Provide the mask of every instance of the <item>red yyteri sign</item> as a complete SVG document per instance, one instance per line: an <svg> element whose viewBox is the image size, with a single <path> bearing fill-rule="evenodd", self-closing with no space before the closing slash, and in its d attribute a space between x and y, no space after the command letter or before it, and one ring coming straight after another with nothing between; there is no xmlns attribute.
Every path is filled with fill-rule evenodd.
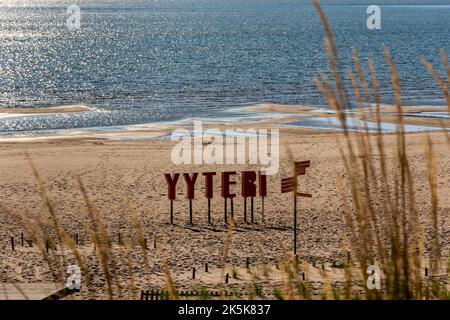
<svg viewBox="0 0 450 320"><path fill-rule="evenodd" d="M258 188L256 188L258 183L260 197L267 197L267 176L260 172L250 171L243 171L241 174L241 197L256 197ZM227 199L236 198L236 193L231 192L232 186L236 185L235 175L237 175L236 171L227 171L221 173L221 196ZM191 200L195 199L195 186L198 179L199 173L195 172L196 173L182 173L186 187L186 198ZM181 173L164 174L167 183L169 200L176 200L176 189ZM205 196L208 200L214 198L214 177L217 172L203 172L202 175L204 176Z"/></svg>
<svg viewBox="0 0 450 320"><path fill-rule="evenodd" d="M267 176L260 171L241 171L241 179L240 194L244 200L244 210L243 214L245 223L248 223L247 218L247 199L250 198L250 222L254 223L254 198L258 195L261 199L261 215L264 222L264 200L268 193L268 185ZM189 201L189 209L190 223L193 224L193 201L195 198L195 187L199 179L200 173L196 172L192 173L166 173L164 174L167 185L167 195L170 202L170 223L173 223L173 203L177 195L177 185L182 174L186 190L185 193L186 197ZM236 179L237 171L226 171L220 173L220 194L224 201L224 220L227 224L228 210L227 202L230 202L231 216L234 217L233 201L237 196L236 192L232 189L237 183ZM294 192L295 208L295 217L296 215L296 196L311 197L311 194L296 191L298 190L297 177L306 174L306 168L310 167L311 161L303 161L299 162L295 162L294 170L295 176L281 179L281 192L284 193ZM204 172L200 174L203 176L205 192L204 195L208 202L208 223L211 223L211 200L214 196L214 187L216 172Z"/></svg>
<svg viewBox="0 0 450 320"><path fill-rule="evenodd" d="M264 199L267 195L267 176L260 172L250 171L243 171L241 174L241 195L244 199L246 205L246 199L251 198L251 222L254 223L253 208L253 200L256 196L258 191L257 184L259 188L259 195L262 201L262 218L264 221ZM224 220L227 224L228 218L227 202L230 201L231 216L234 217L234 213L233 200L236 196L232 189L237 183L235 179L236 171L227 171L221 173L221 195L224 199ZM186 198L189 199L189 218L190 224L193 224L193 201L195 198L195 186L199 176L198 172L193 173L182 173L186 187ZM168 191L167 195L170 202L170 223L173 224L173 201L176 200L177 191L176 189L181 173L164 174L167 184ZM203 172L205 191L204 195L208 201L208 223L211 224L211 200L214 196L214 178L217 172ZM247 222L246 209L245 205L244 216L244 221Z"/></svg>

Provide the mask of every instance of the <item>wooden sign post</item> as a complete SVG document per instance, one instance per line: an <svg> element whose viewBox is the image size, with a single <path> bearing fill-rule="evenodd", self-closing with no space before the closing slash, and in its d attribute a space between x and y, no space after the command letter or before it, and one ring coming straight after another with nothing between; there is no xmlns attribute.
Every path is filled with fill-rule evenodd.
<svg viewBox="0 0 450 320"><path fill-rule="evenodd" d="M297 196L304 197L312 197L312 195L307 193L298 192L298 186L297 177L301 175L306 175L306 168L310 167L310 161L302 161L300 162L294 162L294 177L283 178L281 181L281 192L286 193L293 192L294 198L294 219L293 224L294 228L294 238L293 249L294 255L297 255L297 234L298 234L297 230L298 222Z"/></svg>
<svg viewBox="0 0 450 320"><path fill-rule="evenodd" d="M244 197L244 222L247 223L247 197Z"/></svg>
<svg viewBox="0 0 450 320"><path fill-rule="evenodd" d="M226 172L222 172L222 178L221 195L224 199L224 221L226 225L228 223L227 210L227 199L233 199L237 195L233 193L232 194L231 190L231 186L236 184L236 181L231 180L231 177L237 173L234 171L228 171ZM231 205L232 207L231 212L233 213L234 210L233 205L233 201L231 200Z"/></svg>
<svg viewBox="0 0 450 320"><path fill-rule="evenodd" d="M174 225L173 212L173 202L176 198L176 185L180 175L179 173L170 174L168 174L170 173L164 174L168 187L168 198L170 202L169 208L170 224Z"/></svg>
<svg viewBox="0 0 450 320"><path fill-rule="evenodd" d="M265 222L265 215L264 200L267 195L267 175L265 175L260 172L258 173L259 183L259 195L261 198L261 205L262 221Z"/></svg>
<svg viewBox="0 0 450 320"><path fill-rule="evenodd" d="M189 200L189 224L193 226L193 213L192 202L195 197L195 184L198 177L198 173L193 173L191 174L187 173L183 173L184 178L186 183L186 196Z"/></svg>
<svg viewBox="0 0 450 320"><path fill-rule="evenodd" d="M257 188L255 183L257 178L257 176L256 172L252 171L243 171L242 173L241 188L241 194L244 199L244 222L247 223L247 197L250 197L251 201L251 223L255 222L254 221L253 199L256 195L256 190Z"/></svg>
<svg viewBox="0 0 450 320"><path fill-rule="evenodd" d="M253 225L254 221L254 197L249 198L251 199L251 222Z"/></svg>
<svg viewBox="0 0 450 320"><path fill-rule="evenodd" d="M205 197L207 198L208 206L208 224L211 224L211 200L213 197L213 177L217 174L214 172L205 172L204 171L203 176L205 176Z"/></svg>
<svg viewBox="0 0 450 320"><path fill-rule="evenodd" d="M231 216L234 220L234 208L233 197L231 197L230 200L231 214Z"/></svg>

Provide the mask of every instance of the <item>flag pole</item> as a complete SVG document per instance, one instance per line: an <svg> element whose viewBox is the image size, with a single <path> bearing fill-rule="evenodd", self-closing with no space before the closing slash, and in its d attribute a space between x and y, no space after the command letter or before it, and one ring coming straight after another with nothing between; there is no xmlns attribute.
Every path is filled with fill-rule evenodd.
<svg viewBox="0 0 450 320"><path fill-rule="evenodd" d="M294 196L294 246L293 250L294 252L294 256L298 255L297 254L297 194L295 191Z"/></svg>
<svg viewBox="0 0 450 320"><path fill-rule="evenodd" d="M293 220L294 226L293 230L294 234L294 239L293 248L294 258L297 254L297 216L298 212L297 205L297 193L298 189L297 166L295 160L293 163L293 167L294 187L294 222Z"/></svg>

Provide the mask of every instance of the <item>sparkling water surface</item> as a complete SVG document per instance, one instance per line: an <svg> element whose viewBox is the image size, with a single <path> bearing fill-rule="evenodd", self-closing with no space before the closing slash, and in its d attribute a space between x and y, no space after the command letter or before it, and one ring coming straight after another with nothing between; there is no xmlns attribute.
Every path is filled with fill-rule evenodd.
<svg viewBox="0 0 450 320"><path fill-rule="evenodd" d="M81 25L79 31L66 28L67 6L74 1L22 1L8 0L0 4L0 108L37 107L79 104L94 108L95 112L12 118L0 118L0 132L7 133L76 128L115 126L183 119L193 117L211 118L230 117L230 108L265 102L321 106L325 104L313 81L313 76L329 69L323 47L324 35L319 19L309 1L224 1L181 0L139 1L76 1L81 7ZM363 58L371 57L377 64L384 103L393 102L390 78L383 58L382 43L390 47L399 71L404 105L441 105L445 103L436 84L419 62L424 56L438 66L440 47L450 52L450 1L439 1L440 5L423 5L416 1L414 5L384 5L380 0L382 13L382 29L376 32L366 29L367 5L323 5L333 27L345 68L350 66L350 49L354 46Z"/></svg>

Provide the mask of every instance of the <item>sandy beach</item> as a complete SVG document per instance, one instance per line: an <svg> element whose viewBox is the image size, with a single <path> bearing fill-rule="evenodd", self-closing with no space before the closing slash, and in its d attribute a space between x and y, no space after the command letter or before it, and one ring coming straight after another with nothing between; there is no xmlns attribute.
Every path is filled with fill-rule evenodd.
<svg viewBox="0 0 450 320"><path fill-rule="evenodd" d="M0 300L78 300L84 304L88 300L173 300L169 303L145 304L144 311L176 318L256 317L281 318L283 313L303 315L309 305L315 318L328 311L336 318L335 306L346 316L387 311L376 300L450 300L450 74L448 33L450 6L445 0L401 0L396 4L383 0L376 4L346 0L232 0L78 1L72 4L65 0L4 0L0 5L1 36L0 148ZM397 308L403 313L428 312L427 307L408 305ZM341 301L375 300L374 309L361 304L344 305ZM50 307L53 315L68 314L54 307ZM131 308L117 307L129 317ZM32 310L13 306L14 311ZM324 304L333 299L333 307Z"/></svg>
<svg viewBox="0 0 450 320"><path fill-rule="evenodd" d="M139 295L139 291L165 286L164 256L177 289L223 289L224 246L228 230L223 219L223 200L220 196L220 179L216 177L214 188L215 196L212 202L212 225L207 225L207 213L203 179L199 179L196 186L196 198L193 202L193 226L189 225L188 202L185 198L185 185L179 182L174 207L174 225L169 225L167 186L163 174L173 172L240 171L261 169L255 165L173 165L169 156L175 143L169 140L151 139L125 141L91 136L0 142L1 194L0 224L1 254L0 278L7 283L48 282L53 280L37 246L20 245L20 236L23 232L26 240L31 238L19 216L24 213L33 221L50 224L50 214L25 156L29 154L45 184L61 226L71 236L79 235L78 247L93 275L94 291L75 294L72 298L104 297L105 280L98 263L94 248L83 226L88 220L88 211L77 181L78 176L85 186L88 194L98 208L110 236L112 251L116 257L114 264L121 284L120 296L124 298ZM281 262L292 255L292 194L280 194L280 179L290 175L290 168L287 150L292 150L295 160L311 160L311 167L301 181L301 187L314 196L300 199L299 243L298 256L310 264L310 276L320 278L320 266L324 263L332 278L343 278L342 271L338 266L345 261L348 249L343 241L348 233L343 218L344 205L336 186L336 176L344 176L344 170L336 140L342 135L320 130L280 127L280 172L268 178L268 196L265 201L265 222L261 217L261 199L255 198L255 224L243 223L243 199L238 195L234 202L235 224L224 272L237 274L237 279L230 279L227 289L245 293L253 276L246 268L247 257L255 274L265 274L259 278L266 296L270 298L271 290L283 281L277 266ZM449 192L450 153L445 132L429 133L435 147L438 169L439 203L442 255L448 257L450 246L450 222L448 216L450 201L445 195ZM408 133L406 143L414 173L418 213L425 217L430 209L427 205L430 196L423 153L423 133ZM150 264L147 268L124 200L128 200L139 216L149 248L145 253ZM49 254L57 262L64 256L71 261L69 248L56 250ZM119 232L122 239L132 238L131 259L127 259L127 248L119 243ZM386 150L391 150L396 140L396 135L386 133L384 137ZM248 125L259 128L276 128L272 119ZM295 111L285 106L269 106L270 112ZM16 247L12 252L10 237L15 237ZM428 125L435 119L424 119L422 123ZM197 271L196 279L191 279L194 266ZM204 273L204 263L208 263L209 271ZM425 231L430 222L424 218ZM160 250L153 248L155 238ZM309 108L298 108L304 113ZM134 276L130 278L130 267Z"/></svg>

